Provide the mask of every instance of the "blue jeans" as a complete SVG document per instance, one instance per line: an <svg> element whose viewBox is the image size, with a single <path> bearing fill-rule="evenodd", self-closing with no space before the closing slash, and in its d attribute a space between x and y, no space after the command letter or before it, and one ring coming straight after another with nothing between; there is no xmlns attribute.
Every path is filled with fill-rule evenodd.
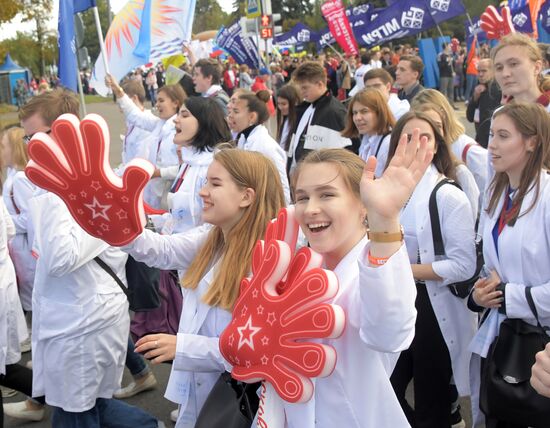
<svg viewBox="0 0 550 428"><path fill-rule="evenodd" d="M140 354L135 352L134 343L130 335L128 338L128 343L126 359L125 365L129 370L134 378L135 379L141 378L147 375L150 371L150 369L147 365L144 358Z"/></svg>
<svg viewBox="0 0 550 428"><path fill-rule="evenodd" d="M160 422L153 416L138 407L132 406L120 400L98 398L94 407L88 411L75 413L76 412L69 412L57 407L52 407L52 427L75 428L157 428Z"/></svg>
<svg viewBox="0 0 550 428"><path fill-rule="evenodd" d="M476 84L477 80L477 76L475 75L467 74L466 77L466 86L465 99L469 101L473 93L473 90Z"/></svg>

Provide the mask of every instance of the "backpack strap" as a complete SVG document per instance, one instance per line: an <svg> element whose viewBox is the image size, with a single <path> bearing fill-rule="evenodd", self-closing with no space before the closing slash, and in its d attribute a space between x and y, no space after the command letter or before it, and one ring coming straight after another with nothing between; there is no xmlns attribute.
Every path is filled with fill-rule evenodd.
<svg viewBox="0 0 550 428"><path fill-rule="evenodd" d="M391 134L391 132L390 132L383 134L379 141L374 155L377 159L378 155L379 151L380 151L381 145L383 141L387 136Z"/></svg>
<svg viewBox="0 0 550 428"><path fill-rule="evenodd" d="M434 256L441 256L445 255L445 253L441 231L439 215L436 198L437 191L445 184L450 184L455 186L460 189L461 189L459 185L454 181L447 178L444 178L438 182L432 191L429 200L429 211L431 224L434 252Z"/></svg>
<svg viewBox="0 0 550 428"><path fill-rule="evenodd" d="M127 297L129 297L129 291L118 276L116 274L109 265L108 265L98 256L96 256L93 260L108 274L112 277L122 290L126 296Z"/></svg>

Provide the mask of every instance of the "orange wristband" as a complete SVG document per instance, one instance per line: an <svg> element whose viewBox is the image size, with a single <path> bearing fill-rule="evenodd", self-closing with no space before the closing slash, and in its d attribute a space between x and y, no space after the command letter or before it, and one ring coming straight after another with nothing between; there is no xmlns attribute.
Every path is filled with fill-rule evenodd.
<svg viewBox="0 0 550 428"><path fill-rule="evenodd" d="M388 261L389 257L381 258L375 257L371 255L370 250L368 253L368 260L371 265L376 266L382 266Z"/></svg>

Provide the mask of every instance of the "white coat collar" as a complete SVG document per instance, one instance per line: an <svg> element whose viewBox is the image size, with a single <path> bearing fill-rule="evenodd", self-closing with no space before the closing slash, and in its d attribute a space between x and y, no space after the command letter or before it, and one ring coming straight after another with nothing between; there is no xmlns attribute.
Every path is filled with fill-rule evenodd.
<svg viewBox="0 0 550 428"><path fill-rule="evenodd" d="M213 156L213 152L206 150L201 152L197 151L194 147L182 147L181 152L183 162L191 166L203 166L208 165L212 162Z"/></svg>

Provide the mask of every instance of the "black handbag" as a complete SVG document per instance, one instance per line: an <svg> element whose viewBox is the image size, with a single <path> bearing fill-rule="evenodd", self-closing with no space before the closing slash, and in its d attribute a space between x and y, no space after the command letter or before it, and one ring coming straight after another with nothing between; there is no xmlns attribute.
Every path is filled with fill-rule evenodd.
<svg viewBox="0 0 550 428"><path fill-rule="evenodd" d="M115 280L127 297L130 310L137 312L142 312L151 311L160 307L161 303L161 298L159 293L160 277L160 270L156 268L152 268L141 262L137 261L129 255L125 266L128 288L124 284L111 268L102 260L98 256L93 259L106 272Z"/></svg>
<svg viewBox="0 0 550 428"><path fill-rule="evenodd" d="M480 397L480 408L486 416L505 422L536 428L550 428L550 399L540 395L530 386L531 368L535 362L535 354L543 350L550 339L546 332L549 328L541 326L531 294L530 287L525 287L526 299L537 321L536 327L519 319L506 319L501 323L499 334L491 345L487 357L482 366Z"/></svg>
<svg viewBox="0 0 550 428"><path fill-rule="evenodd" d="M236 380L232 378L229 372L224 372L220 376L209 394L200 412L195 424L195 428L250 428L259 406L259 398L257 393L260 383L247 384Z"/></svg>
<svg viewBox="0 0 550 428"><path fill-rule="evenodd" d="M429 203L429 210L433 240L434 252L434 256L444 256L445 252L442 237L436 197L437 190L445 184L450 184L455 186L460 189L460 187L455 181L445 178L436 184L430 196ZM450 284L447 285L452 294L460 298L466 298L470 293L475 283L478 279L482 268L484 264L483 251L483 245L482 240L476 240L476 268L473 276L466 280Z"/></svg>

